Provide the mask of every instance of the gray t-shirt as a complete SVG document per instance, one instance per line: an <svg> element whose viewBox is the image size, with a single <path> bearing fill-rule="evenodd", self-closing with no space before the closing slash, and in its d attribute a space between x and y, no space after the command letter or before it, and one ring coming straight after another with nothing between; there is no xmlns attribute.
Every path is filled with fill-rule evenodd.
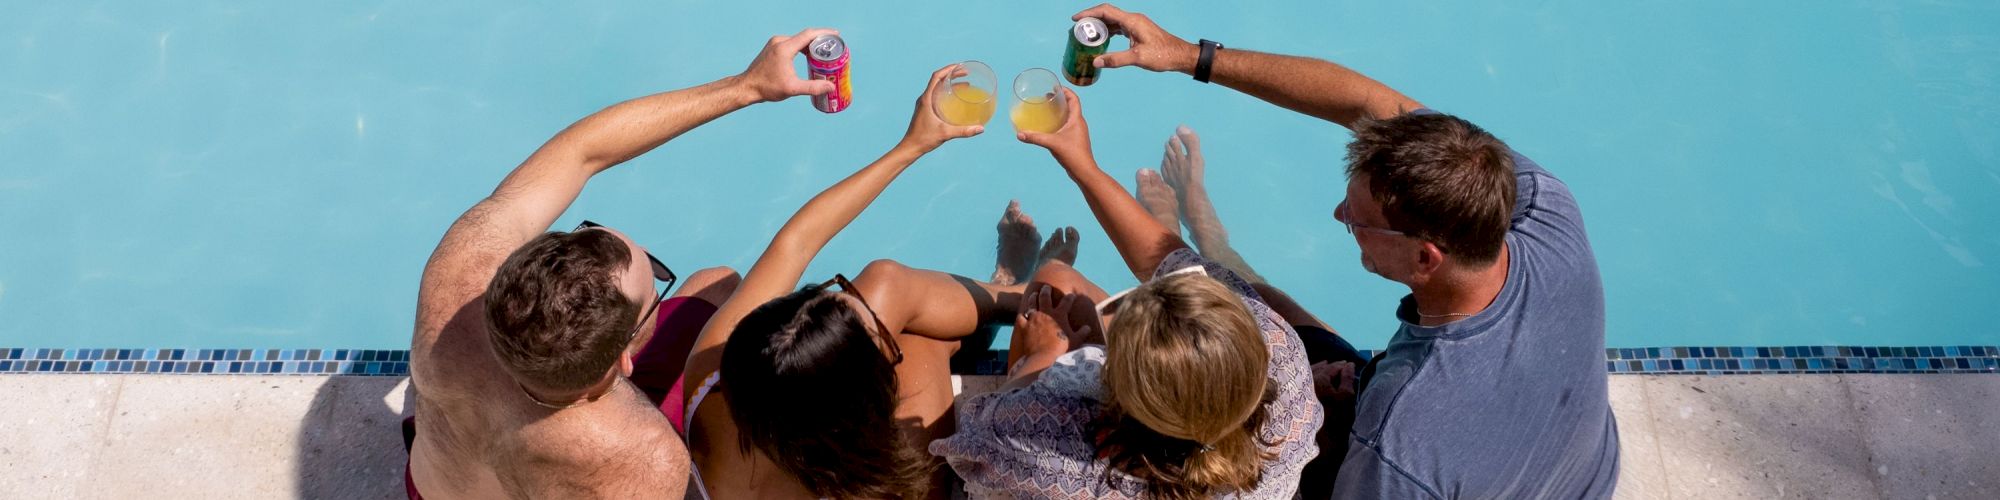
<svg viewBox="0 0 2000 500"><path fill-rule="evenodd" d="M1615 419L1608 402L1603 288L1578 205L1567 186L1530 160L1512 151L1518 192L1511 227L1505 239L1510 258L1505 286L1489 307L1473 317L1438 327L1419 327L1413 297L1404 297L1396 314L1402 324L1390 342L1359 402L1348 453L1337 477L1335 498L1610 498L1617 479L1619 450Z"/></svg>

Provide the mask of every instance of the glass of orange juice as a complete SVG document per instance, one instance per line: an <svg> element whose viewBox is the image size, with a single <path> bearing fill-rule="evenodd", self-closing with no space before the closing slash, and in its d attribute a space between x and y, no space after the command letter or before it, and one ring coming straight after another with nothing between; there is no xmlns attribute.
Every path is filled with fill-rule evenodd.
<svg viewBox="0 0 2000 500"><path fill-rule="evenodd" d="M997 79L990 66L978 61L966 61L956 65L952 77L937 89L932 99L934 112L945 122L958 126L983 125L989 121L997 106Z"/></svg>
<svg viewBox="0 0 2000 500"><path fill-rule="evenodd" d="M1010 113L1013 124L1017 130L1050 133L1056 132L1064 125L1066 116L1066 104L1059 77L1052 71L1042 68L1032 68L1021 73L1015 78L1013 86L1014 103Z"/></svg>

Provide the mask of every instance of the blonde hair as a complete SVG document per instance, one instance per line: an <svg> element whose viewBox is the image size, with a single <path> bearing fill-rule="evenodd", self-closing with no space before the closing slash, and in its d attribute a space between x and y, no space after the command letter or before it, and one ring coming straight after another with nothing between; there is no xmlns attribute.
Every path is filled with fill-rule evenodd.
<svg viewBox="0 0 2000 500"><path fill-rule="evenodd" d="M1227 492L1253 490L1261 479L1262 463L1273 456L1259 436L1267 405L1276 395L1268 382L1269 351L1258 325L1241 298L1210 277L1189 274L1158 278L1129 293L1108 331L1103 383L1109 402L1094 426L1100 457L1108 459L1112 467L1144 481L1148 498L1199 498Z"/></svg>

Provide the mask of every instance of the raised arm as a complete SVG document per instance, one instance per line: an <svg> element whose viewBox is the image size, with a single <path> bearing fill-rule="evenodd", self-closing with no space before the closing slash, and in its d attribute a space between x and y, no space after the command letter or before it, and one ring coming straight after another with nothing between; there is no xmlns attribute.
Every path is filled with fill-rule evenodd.
<svg viewBox="0 0 2000 500"><path fill-rule="evenodd" d="M790 63L812 38L833 30L809 29L795 35L773 37L744 72L699 86L625 101L583 118L557 134L511 172L490 195L473 206L452 224L427 263L420 290L414 349L426 350L446 322L482 293L496 268L513 250L545 230L571 205L591 176L646 152L691 129L750 104L831 91L831 82L800 80Z"/></svg>
<svg viewBox="0 0 2000 500"><path fill-rule="evenodd" d="M1284 108L1337 123L1350 129L1361 118L1384 119L1420 108L1421 104L1383 84L1335 63L1313 58L1264 53L1234 48L1216 50L1211 65L1210 81L1240 91ZM1110 4L1101 4L1076 14L1073 18L1098 17L1130 40L1128 50L1104 54L1093 63L1104 68L1135 66L1158 72L1194 73L1200 54L1200 46L1168 33L1143 14L1128 12Z"/></svg>
<svg viewBox="0 0 2000 500"><path fill-rule="evenodd" d="M735 293L714 314L695 342L684 376L689 387L695 387L709 374L719 370L722 348L740 320L763 303L794 291L805 269L825 244L854 219L898 176L919 158L951 139L969 137L983 131L983 126L962 127L947 125L930 110L931 90L948 78L956 67L950 66L934 72L925 91L919 97L909 127L901 142L879 159L813 197L778 231L767 248L746 274Z"/></svg>
<svg viewBox="0 0 2000 500"><path fill-rule="evenodd" d="M1074 92L1065 87L1063 91L1068 104L1065 124L1056 133L1017 132L1018 140L1047 148L1080 189L1087 203L1134 276L1141 281L1147 281L1164 258L1175 250L1189 247L1178 235L1159 223L1123 186L1100 169L1091 150L1088 126L1082 114L1080 101Z"/></svg>

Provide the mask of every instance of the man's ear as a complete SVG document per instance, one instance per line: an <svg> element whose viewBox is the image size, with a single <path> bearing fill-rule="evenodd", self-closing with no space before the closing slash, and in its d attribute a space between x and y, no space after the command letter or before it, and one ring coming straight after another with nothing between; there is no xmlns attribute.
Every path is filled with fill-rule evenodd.
<svg viewBox="0 0 2000 500"><path fill-rule="evenodd" d="M1436 244L1426 241L1420 241L1419 246L1416 250L1417 254L1415 264L1412 269L1412 281L1416 283L1426 283L1439 274L1443 270L1447 257Z"/></svg>

